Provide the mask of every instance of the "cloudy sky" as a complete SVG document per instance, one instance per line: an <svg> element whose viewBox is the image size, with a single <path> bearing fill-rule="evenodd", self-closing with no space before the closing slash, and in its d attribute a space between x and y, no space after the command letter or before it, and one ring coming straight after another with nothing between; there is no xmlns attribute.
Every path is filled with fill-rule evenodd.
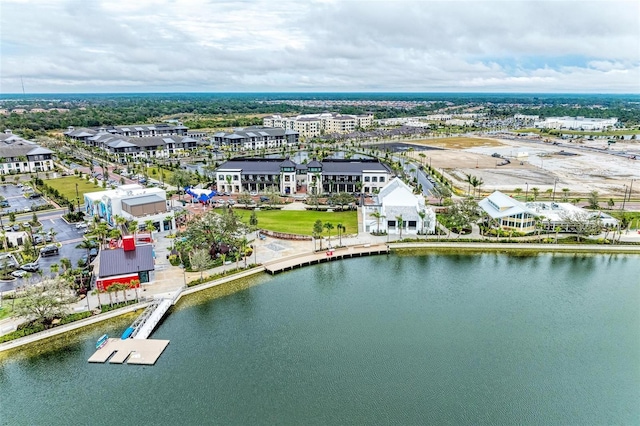
<svg viewBox="0 0 640 426"><path fill-rule="evenodd" d="M640 1L556 1L459 1L257 0L1 0L0 5L0 93L22 93L21 76L27 93L140 92L267 92L282 91L305 92L323 91L494 92L640 93Z"/></svg>

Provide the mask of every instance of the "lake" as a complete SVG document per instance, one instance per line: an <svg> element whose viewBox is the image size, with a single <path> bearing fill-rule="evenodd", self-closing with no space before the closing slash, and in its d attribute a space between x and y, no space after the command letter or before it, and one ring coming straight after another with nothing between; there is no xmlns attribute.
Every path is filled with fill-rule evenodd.
<svg viewBox="0 0 640 426"><path fill-rule="evenodd" d="M0 359L0 424L240 424L640 424L640 258L630 255L571 255L549 254L520 256L496 254L446 255L419 251L327 263L274 276L263 275L191 296L177 306L151 337L172 340L154 367L86 363L100 334L119 335L133 319L130 316Z"/></svg>

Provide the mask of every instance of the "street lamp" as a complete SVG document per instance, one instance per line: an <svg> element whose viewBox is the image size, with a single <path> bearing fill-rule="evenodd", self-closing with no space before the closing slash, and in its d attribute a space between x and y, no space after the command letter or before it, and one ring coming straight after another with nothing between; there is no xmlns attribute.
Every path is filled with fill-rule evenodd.
<svg viewBox="0 0 640 426"><path fill-rule="evenodd" d="M556 185L558 181L558 178L555 178L554 181L553 193L552 197L552 201L555 201Z"/></svg>
<svg viewBox="0 0 640 426"><path fill-rule="evenodd" d="M79 201L79 200L78 183L75 183L76 195L77 204L77 208L78 212L80 210Z"/></svg>
<svg viewBox="0 0 640 426"><path fill-rule="evenodd" d="M633 183L635 180L636 179L631 179L631 182L629 187L628 198L629 203L631 199L631 195L633 184Z"/></svg>
<svg viewBox="0 0 640 426"><path fill-rule="evenodd" d="M623 198L623 202L621 208L621 210L624 210L627 197L627 186L626 184L622 185L624 186L625 190Z"/></svg>
<svg viewBox="0 0 640 426"><path fill-rule="evenodd" d="M528 182L525 183L526 187L525 198L525 204L528 200Z"/></svg>

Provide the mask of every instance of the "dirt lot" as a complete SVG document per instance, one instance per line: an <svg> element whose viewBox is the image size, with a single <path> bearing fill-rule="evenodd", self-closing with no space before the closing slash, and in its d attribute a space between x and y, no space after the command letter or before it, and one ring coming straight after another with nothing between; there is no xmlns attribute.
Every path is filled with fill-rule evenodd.
<svg viewBox="0 0 640 426"><path fill-rule="evenodd" d="M427 151L424 161L439 169L443 169L460 188L466 188L465 175L470 174L483 179L484 183L482 189L485 194L495 190L511 191L516 188L537 187L543 192L556 186L556 191L560 192L564 188L569 188L571 195L585 195L594 190L598 191L602 197L622 197L632 180L640 180L640 144L633 142L617 143L610 148L605 141L597 141L578 144L560 140L547 142L528 140L504 140L473 138L450 138L420 141L419 145L427 145L448 148L444 150ZM635 197L640 191L640 182L636 182L633 193ZM510 164L499 166L503 157L511 160ZM491 157L494 153L499 154L502 158ZM419 159L417 152L412 152L414 158ZM631 158L636 156L637 160Z"/></svg>

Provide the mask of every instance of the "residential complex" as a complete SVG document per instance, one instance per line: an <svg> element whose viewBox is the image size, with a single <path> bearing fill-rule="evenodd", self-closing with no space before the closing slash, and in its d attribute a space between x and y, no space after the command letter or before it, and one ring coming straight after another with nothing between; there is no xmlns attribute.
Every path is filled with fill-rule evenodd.
<svg viewBox="0 0 640 426"><path fill-rule="evenodd" d="M219 132L214 134L212 139L215 145L221 148L226 148L231 151L262 150L293 146L297 145L299 141L299 136L298 132L288 129L278 128L272 128L257 126L253 126L242 129L239 129L232 132Z"/></svg>
<svg viewBox="0 0 640 426"><path fill-rule="evenodd" d="M69 138L83 142L88 145L100 148L115 156L119 162L126 162L127 157L134 159L145 158L167 158L174 155L182 155L197 148L198 140L187 133L187 128L181 125L174 126L157 124L153 126L131 126L103 127L96 129L83 128L77 129L70 127L65 134Z"/></svg>
<svg viewBox="0 0 640 426"><path fill-rule="evenodd" d="M166 231L175 229L175 220L166 200L166 191L160 188L148 188L135 184L121 186L116 189L98 192L84 193L85 214L92 217L97 217L104 220L112 227L116 226L116 216L121 216L130 221L138 221L140 227L144 227L145 222L152 221L156 229Z"/></svg>
<svg viewBox="0 0 640 426"><path fill-rule="evenodd" d="M267 127L281 128L295 131L305 138L317 137L325 134L338 133L342 134L352 132L360 128L367 128L373 126L373 114L355 115L346 115L334 113L323 113L319 114L310 114L300 115L293 117L285 117L278 115L274 115L263 118L263 125Z"/></svg>
<svg viewBox="0 0 640 426"><path fill-rule="evenodd" d="M535 122L533 127L540 128L561 130L559 129L578 130L583 130L587 131L596 130L604 130L608 128L613 127L617 124L618 120L617 118L608 118L602 119L596 118L574 117L566 117L549 117L544 120Z"/></svg>
<svg viewBox="0 0 640 426"><path fill-rule="evenodd" d="M54 169L54 164L52 156L53 151L44 148L35 143L22 138L20 136L13 134L11 130L7 129L0 136L0 174L7 174L26 173L46 171L50 171Z"/></svg>
<svg viewBox="0 0 640 426"><path fill-rule="evenodd" d="M376 193L388 183L393 173L388 166L374 159L351 160L327 159L321 161L313 160L305 164L297 164L288 159L256 158L238 158L223 163L216 169L217 179L217 192L241 193L245 191L264 191L273 188L281 194L286 195L302 194L306 193L315 194L346 192L353 192Z"/></svg>

